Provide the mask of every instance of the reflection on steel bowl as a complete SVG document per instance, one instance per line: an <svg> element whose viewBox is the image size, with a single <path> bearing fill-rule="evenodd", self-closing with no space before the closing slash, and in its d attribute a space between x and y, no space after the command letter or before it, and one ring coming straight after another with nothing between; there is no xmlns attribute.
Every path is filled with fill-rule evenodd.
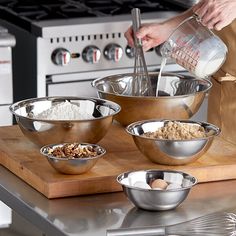
<svg viewBox="0 0 236 236"><path fill-rule="evenodd" d="M132 87L134 76L132 73L126 74L118 74L96 79L91 84L97 89L98 93L101 98L113 101L119 104L122 109L115 117L116 120L125 126L133 122L146 119L189 119L197 112L212 84L209 80L201 79L197 79L192 77L169 73L163 73L159 85L159 97L155 96L159 72L150 72L149 75L152 86L150 89L153 91L149 92L154 96L132 96Z"/></svg>
<svg viewBox="0 0 236 236"><path fill-rule="evenodd" d="M199 125L199 126L203 127L206 133L206 137L196 138L192 138L188 140L163 139L153 138L148 137L142 134L150 132L154 132L158 129L165 126L170 120L144 120L142 121L135 122L126 127L126 131L132 136L135 143L138 148L147 158L153 162L166 165L181 165L191 163L195 161L203 155L210 147L213 141L214 137L220 134L220 129L214 125L206 122L200 122L188 120L175 120L178 122L185 124Z"/></svg>
<svg viewBox="0 0 236 236"><path fill-rule="evenodd" d="M53 143L73 142L96 143L104 137L112 123L113 117L116 114L120 111L120 106L113 102L102 99L95 98L75 97L43 97L41 98L36 98L20 101L10 106L10 111L14 114L18 124L25 136L34 143L41 146ZM35 118L40 114L66 101L78 106L81 114L81 119L70 119L70 115L68 119L55 119Z"/></svg>
<svg viewBox="0 0 236 236"><path fill-rule="evenodd" d="M139 171L133 171L127 172L120 174L117 178L118 183L121 184L124 192L131 202L137 207L143 209L152 211L156 210L160 211L174 209L183 202L186 198L190 190L193 186L197 184L197 179L189 174L180 171L162 170L143 170ZM135 186L135 183L140 182L148 184L157 179L160 179L170 184L178 184L182 187L171 189L167 189L163 190L157 189L147 189Z"/></svg>

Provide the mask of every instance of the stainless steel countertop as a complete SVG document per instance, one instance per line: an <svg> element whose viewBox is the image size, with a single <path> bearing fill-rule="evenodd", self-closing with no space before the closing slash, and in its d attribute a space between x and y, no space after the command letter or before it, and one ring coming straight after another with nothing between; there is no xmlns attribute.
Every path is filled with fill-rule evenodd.
<svg viewBox="0 0 236 236"><path fill-rule="evenodd" d="M59 236L72 235L96 236L105 235L108 228L133 227L151 226L158 225L167 225L177 223L197 217L202 215L219 211L227 211L236 212L236 180L197 184L192 190L187 198L179 207L174 210L162 212L151 212L137 209L128 201L123 192L74 197L49 200L20 179L5 168L0 165L0 199L22 216L48 235L55 235Z"/></svg>

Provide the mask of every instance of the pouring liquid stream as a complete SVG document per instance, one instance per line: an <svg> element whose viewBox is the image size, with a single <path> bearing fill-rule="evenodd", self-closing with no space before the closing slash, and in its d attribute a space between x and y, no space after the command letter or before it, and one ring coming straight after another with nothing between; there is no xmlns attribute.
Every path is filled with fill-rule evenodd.
<svg viewBox="0 0 236 236"><path fill-rule="evenodd" d="M156 88L156 97L158 97L159 88L160 84L161 76L164 66L166 65L167 59L166 57L162 57L162 59L160 67L160 71L159 71L157 83Z"/></svg>

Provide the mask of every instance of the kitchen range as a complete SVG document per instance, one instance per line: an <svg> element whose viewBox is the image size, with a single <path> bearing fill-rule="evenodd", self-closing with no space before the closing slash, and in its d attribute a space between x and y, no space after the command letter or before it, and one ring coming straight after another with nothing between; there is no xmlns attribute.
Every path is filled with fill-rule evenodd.
<svg viewBox="0 0 236 236"><path fill-rule="evenodd" d="M15 45L15 37L11 34L9 33L7 29L1 26L0 27L0 80L1 84L0 89L0 126L3 125L8 125L12 124L12 117L10 112L9 111L9 106L13 101L13 91L12 70L12 49Z"/></svg>
<svg viewBox="0 0 236 236"><path fill-rule="evenodd" d="M7 27L11 33L16 36L17 44L14 50L13 59L14 63L13 67L14 77L14 100L17 101L27 98L60 95L89 96L96 96L95 90L91 85L91 81L96 78L114 74L129 72L133 72L134 60L133 50L128 46L123 34L126 29L131 25L131 17L130 13L132 8L140 8L142 13L142 22L153 21L161 21L174 15L185 9L172 3L174 1L136 0L105 0L101 1L97 0L78 1L72 0L52 0L48 1L44 0L34 1L5 0L1 1L0 14L2 19L1 23ZM146 53L146 59L149 70L158 70L160 66L161 58L158 47ZM164 69L168 71L183 71L183 68L170 61Z"/></svg>

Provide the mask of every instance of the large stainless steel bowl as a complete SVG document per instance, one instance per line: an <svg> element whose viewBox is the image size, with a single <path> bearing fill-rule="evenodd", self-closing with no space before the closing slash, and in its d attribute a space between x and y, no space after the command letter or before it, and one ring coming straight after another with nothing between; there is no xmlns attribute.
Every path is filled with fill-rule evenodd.
<svg viewBox="0 0 236 236"><path fill-rule="evenodd" d="M96 143L104 137L108 130L113 120L113 116L120 111L120 106L113 102L96 98L74 97L43 97L41 98L37 98L29 99L17 102L10 106L10 110L15 116L17 122L22 131L27 138L40 147L48 144L57 143L69 142L92 143ZM79 106L81 114L88 114L93 118L74 120L59 120L39 119L34 116L55 106L68 100L71 103Z"/></svg>
<svg viewBox="0 0 236 236"><path fill-rule="evenodd" d="M93 81L92 84L97 90L100 97L118 103L122 109L115 117L116 120L125 126L136 121L150 119L189 119L197 112L204 99L206 94L213 84L208 80L202 79L198 79L191 77L182 75L167 73L163 73L159 86L159 97L155 96L159 72L153 72L149 74L152 86L150 93L154 96L132 96L132 87L134 76L134 74L120 74L108 76L103 78L99 78Z"/></svg>
<svg viewBox="0 0 236 236"><path fill-rule="evenodd" d="M139 208L152 211L156 210L161 211L173 209L182 203L186 198L190 190L193 186L197 184L197 179L189 174L180 171L162 170L143 170L139 171L134 171L126 172L121 174L117 177L117 181L121 184L124 192L128 198L133 204ZM172 189L147 189L133 186L138 182L142 182L149 185L152 181L157 179L161 179L165 181L169 184L178 184L180 187Z"/></svg>
<svg viewBox="0 0 236 236"><path fill-rule="evenodd" d="M150 160L155 163L167 165L180 165L192 163L202 156L210 147L213 141L214 137L220 134L220 129L214 125L206 122L200 122L188 120L176 120L176 121L187 124L193 124L202 126L209 135L203 138L198 138L186 140L174 140L164 139L150 138L143 135L144 133L151 132L155 132L159 128L165 126L165 124L169 122L169 120L145 120L141 121L135 122L127 126L126 131L132 136L135 143L139 150Z"/></svg>

